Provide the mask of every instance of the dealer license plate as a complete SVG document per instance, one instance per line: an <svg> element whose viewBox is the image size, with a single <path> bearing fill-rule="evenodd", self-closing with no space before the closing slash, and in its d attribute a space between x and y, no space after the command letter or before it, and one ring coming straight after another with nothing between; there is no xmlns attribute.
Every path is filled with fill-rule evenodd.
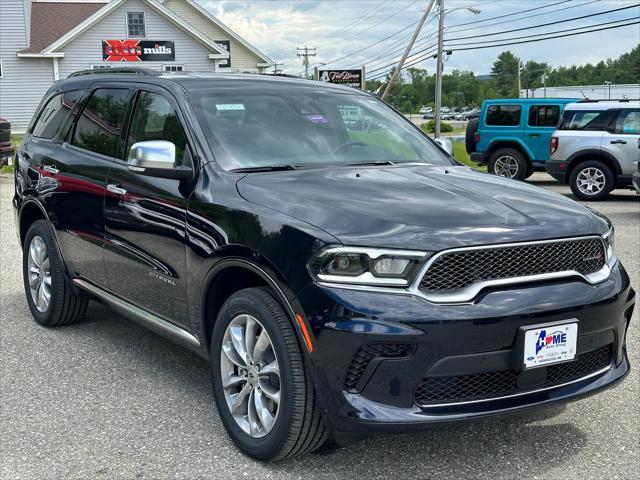
<svg viewBox="0 0 640 480"><path fill-rule="evenodd" d="M524 364L525 368L530 368L568 361L575 359L578 333L578 323L568 323L559 325L543 327L536 327L525 332L524 351Z"/></svg>

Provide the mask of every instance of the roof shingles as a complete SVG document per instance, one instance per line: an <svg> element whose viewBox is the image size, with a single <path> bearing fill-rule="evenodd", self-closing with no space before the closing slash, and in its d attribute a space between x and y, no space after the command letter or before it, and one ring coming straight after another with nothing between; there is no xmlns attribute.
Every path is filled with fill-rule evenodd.
<svg viewBox="0 0 640 480"><path fill-rule="evenodd" d="M31 33L30 46L18 53L40 53L46 48L97 11L104 7L106 3L83 3L43 2L33 2L31 14Z"/></svg>

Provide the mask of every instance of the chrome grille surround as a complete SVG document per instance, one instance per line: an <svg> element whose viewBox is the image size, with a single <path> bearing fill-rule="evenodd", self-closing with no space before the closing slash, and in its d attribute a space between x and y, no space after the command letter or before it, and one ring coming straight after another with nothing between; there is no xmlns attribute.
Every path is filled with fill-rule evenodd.
<svg viewBox="0 0 640 480"><path fill-rule="evenodd" d="M575 277L581 278L591 284L600 283L608 278L616 258L607 258L607 249L602 236L595 236L582 237L459 248L444 250L433 255L421 270L412 288L412 292L434 303L460 304L470 302L485 288L492 286L501 286L529 282ZM432 272L444 271L445 275L450 276L461 270L466 276L464 282L453 283L454 288L447 289L441 288L442 283L437 284L439 288L432 288L430 283ZM564 253L572 255L568 260L556 258L550 264L555 268L540 266L540 259L532 259L530 255L554 251L557 258ZM513 276L506 275L510 270L503 265L496 264L496 258L504 257L516 253L515 258L525 263L512 271ZM446 261L449 255L455 255L457 263L454 273L440 269L448 267ZM485 269L474 270L473 257L480 259L479 265ZM599 253L599 259L589 259ZM493 270L498 271L493 276L489 274ZM578 260L582 260L586 265L580 265ZM500 252L494 259L495 252Z"/></svg>

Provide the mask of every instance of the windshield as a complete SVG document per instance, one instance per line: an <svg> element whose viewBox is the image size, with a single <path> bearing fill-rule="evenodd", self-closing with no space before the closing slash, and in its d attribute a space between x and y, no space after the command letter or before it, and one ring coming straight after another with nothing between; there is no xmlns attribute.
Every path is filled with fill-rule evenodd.
<svg viewBox="0 0 640 480"><path fill-rule="evenodd" d="M325 164L344 164L422 162L430 164L451 165L452 161L430 140L384 103L368 95L315 90L311 91L214 93L197 94L192 97L195 110L209 137L218 163L227 170L251 168L288 166L297 168Z"/></svg>

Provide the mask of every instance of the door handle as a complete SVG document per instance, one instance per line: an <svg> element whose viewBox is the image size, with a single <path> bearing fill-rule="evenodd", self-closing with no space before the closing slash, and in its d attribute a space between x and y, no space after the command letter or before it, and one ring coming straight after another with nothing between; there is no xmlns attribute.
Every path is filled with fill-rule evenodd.
<svg viewBox="0 0 640 480"><path fill-rule="evenodd" d="M612 144L626 144L628 143L624 140L613 140L609 142Z"/></svg>
<svg viewBox="0 0 640 480"><path fill-rule="evenodd" d="M126 194L127 190L116 185L112 184L108 184L107 186L107 190L114 194L119 195L121 196Z"/></svg>
<svg viewBox="0 0 640 480"><path fill-rule="evenodd" d="M529 136L535 138L537 138L541 136L540 134L532 133L530 133Z"/></svg>
<svg viewBox="0 0 640 480"><path fill-rule="evenodd" d="M59 170L56 168L48 165L44 165L46 166L43 166L43 170L49 173L54 175L59 173Z"/></svg>

